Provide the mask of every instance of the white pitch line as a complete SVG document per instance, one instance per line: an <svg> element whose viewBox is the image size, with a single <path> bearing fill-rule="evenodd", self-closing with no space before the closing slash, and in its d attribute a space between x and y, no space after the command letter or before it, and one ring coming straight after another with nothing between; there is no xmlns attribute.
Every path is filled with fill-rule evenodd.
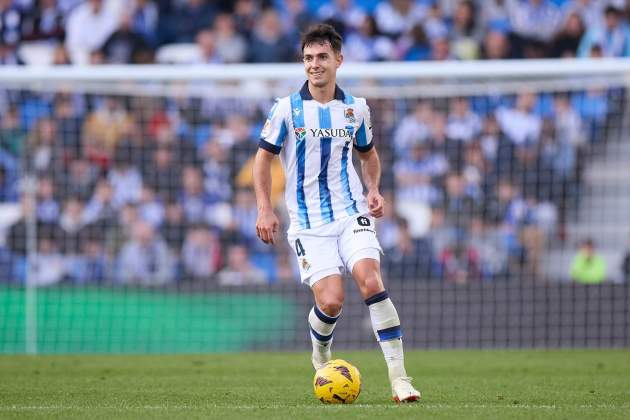
<svg viewBox="0 0 630 420"><path fill-rule="evenodd" d="M197 406L183 405L167 405L123 406L44 406L19 406L15 405L11 406L0 406L0 411L30 411L63 410L91 410L95 409L116 410L197 410L227 408L228 409L243 409L247 410L258 409L280 409L301 408L333 410L340 410L345 409L345 405L323 405L311 404L291 405L270 404L266 405L201 405ZM547 410L570 409L630 409L630 405L615 405L611 404L585 405L574 406L570 405L547 405L517 404L502 405L470 404L457 405L449 404L425 404L421 403L410 405L385 405L363 404L353 404L353 407L374 409L374 408L397 409L408 406L424 409L443 409L447 410L456 409L483 409L496 408L503 409L507 408L512 409L536 409Z"/></svg>

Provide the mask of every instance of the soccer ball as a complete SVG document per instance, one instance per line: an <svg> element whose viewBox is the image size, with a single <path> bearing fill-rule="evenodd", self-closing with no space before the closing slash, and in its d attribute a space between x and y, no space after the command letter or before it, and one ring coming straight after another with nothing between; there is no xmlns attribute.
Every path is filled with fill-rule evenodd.
<svg viewBox="0 0 630 420"><path fill-rule="evenodd" d="M361 377L357 368L344 360L339 359L329 361L321 368L316 371L314 379L314 391L315 395L322 403L333 404L351 404L358 398L361 391Z"/></svg>

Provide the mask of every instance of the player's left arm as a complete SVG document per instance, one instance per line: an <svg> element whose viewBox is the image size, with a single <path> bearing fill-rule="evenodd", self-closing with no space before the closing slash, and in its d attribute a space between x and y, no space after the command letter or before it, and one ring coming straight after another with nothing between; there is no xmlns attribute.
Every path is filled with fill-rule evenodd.
<svg viewBox="0 0 630 420"><path fill-rule="evenodd" d="M384 212L384 199L380 193L379 189L381 174L381 166L379 157L372 141L373 136L370 109L364 99L360 99L358 103L362 119L354 140L354 147L358 152L361 163L361 168L363 181L368 191L367 198L369 214L374 217L382 217Z"/></svg>
<svg viewBox="0 0 630 420"><path fill-rule="evenodd" d="M369 151L363 152L359 152L358 155L361 162L361 166L363 181L368 191L367 198L369 213L372 216L378 218L382 217L384 212L384 199L380 192L379 187L381 175L381 166L378 154L375 148L371 147Z"/></svg>

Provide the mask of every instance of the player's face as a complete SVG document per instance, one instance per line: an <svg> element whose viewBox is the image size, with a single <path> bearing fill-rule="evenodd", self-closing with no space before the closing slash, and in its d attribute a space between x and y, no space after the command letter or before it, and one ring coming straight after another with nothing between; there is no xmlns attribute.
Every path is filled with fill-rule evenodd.
<svg viewBox="0 0 630 420"><path fill-rule="evenodd" d="M329 42L323 43L316 43L305 46L303 52L303 60L308 80L312 85L320 88L336 82L336 72L343 60L342 54L334 52Z"/></svg>

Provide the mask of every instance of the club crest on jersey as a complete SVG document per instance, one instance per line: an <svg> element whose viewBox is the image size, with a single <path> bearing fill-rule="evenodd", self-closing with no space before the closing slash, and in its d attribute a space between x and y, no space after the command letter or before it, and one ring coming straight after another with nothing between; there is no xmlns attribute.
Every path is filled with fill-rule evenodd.
<svg viewBox="0 0 630 420"><path fill-rule="evenodd" d="M304 140L306 136L307 133L305 128L303 127L296 127L294 131L296 137L298 141Z"/></svg>
<svg viewBox="0 0 630 420"><path fill-rule="evenodd" d="M355 123L356 119L355 120L354 112L353 108L347 108L345 111L345 117L348 123Z"/></svg>

